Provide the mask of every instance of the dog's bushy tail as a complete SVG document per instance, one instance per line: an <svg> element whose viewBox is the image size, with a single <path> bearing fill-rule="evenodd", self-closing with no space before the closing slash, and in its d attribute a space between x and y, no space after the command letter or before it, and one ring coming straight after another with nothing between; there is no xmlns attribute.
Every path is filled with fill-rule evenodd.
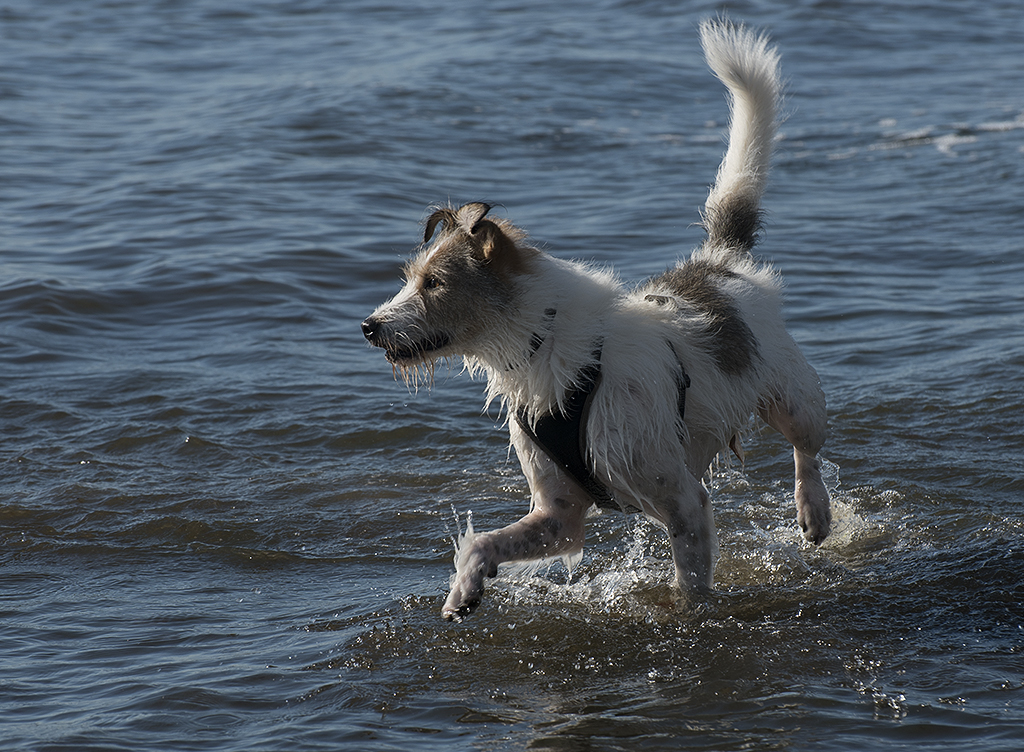
<svg viewBox="0 0 1024 752"><path fill-rule="evenodd" d="M756 243L761 223L760 203L767 179L772 149L777 126L777 114L781 93L778 52L769 43L767 37L722 19L704 21L699 28L706 61L719 79L728 87L730 103L729 145L705 204L703 221L708 237L702 255L732 257L748 255Z"/></svg>

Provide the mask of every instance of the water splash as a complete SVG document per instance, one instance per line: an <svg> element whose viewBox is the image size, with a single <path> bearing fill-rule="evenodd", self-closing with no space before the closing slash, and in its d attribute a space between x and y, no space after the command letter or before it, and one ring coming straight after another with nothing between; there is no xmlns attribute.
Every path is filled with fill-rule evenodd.
<svg viewBox="0 0 1024 752"><path fill-rule="evenodd" d="M452 541L454 552L453 563L456 569L458 569L459 564L463 557L468 546L472 543L476 536L472 520L472 510L468 510L465 516L466 518L465 529L463 529L460 519L459 513L456 507L452 505L452 514L456 533L452 534L451 528L446 526Z"/></svg>
<svg viewBox="0 0 1024 752"><path fill-rule="evenodd" d="M858 490L846 491L841 484L839 465L822 458L823 478L832 500L833 532L820 548L805 541L794 520L792 489L782 480L758 493L756 484L740 469L720 467L708 482L716 501L721 547L716 576L716 590L721 594L821 584L843 579L844 573L857 568L859 552L884 534L884 521L862 513ZM590 613L629 615L657 619L686 607L688 600L675 589L671 551L662 528L642 515L623 516L598 512L588 518L588 546L576 555L500 565L498 577L488 581L488 596L508 608L536 608L555 603L581 608ZM462 516L453 508L455 531L452 537L455 567L476 536L470 510Z"/></svg>
<svg viewBox="0 0 1024 752"><path fill-rule="evenodd" d="M580 609L588 613L629 615L647 618L654 612L661 612L675 607L681 596L671 587L673 571L667 545L661 541L653 524L641 516L628 517L626 544L623 548L616 539L595 544L576 556L503 566L491 587L492 595L506 608L536 608L556 602L569 609ZM614 515L611 524L621 523L624 519ZM652 548L665 547L654 556Z"/></svg>

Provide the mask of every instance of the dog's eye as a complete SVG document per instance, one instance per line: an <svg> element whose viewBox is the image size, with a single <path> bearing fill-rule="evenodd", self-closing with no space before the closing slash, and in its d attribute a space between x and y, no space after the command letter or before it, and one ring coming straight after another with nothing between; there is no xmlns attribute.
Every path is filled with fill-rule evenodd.
<svg viewBox="0 0 1024 752"><path fill-rule="evenodd" d="M442 282L437 277L433 276L426 276L423 281L423 289L428 290L432 290L442 287Z"/></svg>

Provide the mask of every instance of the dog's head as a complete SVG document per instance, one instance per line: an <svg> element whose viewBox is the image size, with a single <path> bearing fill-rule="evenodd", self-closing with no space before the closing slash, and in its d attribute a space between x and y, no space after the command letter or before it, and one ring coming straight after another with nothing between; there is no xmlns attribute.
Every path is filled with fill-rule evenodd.
<svg viewBox="0 0 1024 752"><path fill-rule="evenodd" d="M530 258L536 251L521 244L524 234L505 220L486 218L491 207L483 203L468 203L457 209L438 208L427 218L422 248L405 267L405 284L395 297L375 310L362 324L363 334L371 344L384 349L386 358L408 381L422 365L428 374L437 359L455 356L476 355L485 345L488 337L515 313L516 277L528 272Z"/></svg>

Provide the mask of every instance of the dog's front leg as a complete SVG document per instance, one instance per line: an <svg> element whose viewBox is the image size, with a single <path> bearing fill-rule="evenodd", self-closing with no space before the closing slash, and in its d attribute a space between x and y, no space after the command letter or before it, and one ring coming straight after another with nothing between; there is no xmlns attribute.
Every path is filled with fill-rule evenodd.
<svg viewBox="0 0 1024 752"><path fill-rule="evenodd" d="M466 549L459 552L457 568L448 597L441 612L447 620L459 620L470 613L480 604L484 588L484 578L496 576L498 565L505 562L535 560L578 552L582 545L584 509L562 497L555 497L553 507L537 504L532 512L515 523L495 531L477 535L467 542Z"/></svg>
<svg viewBox="0 0 1024 752"><path fill-rule="evenodd" d="M512 423L511 427L513 441L531 489L531 511L517 522L495 531L476 535L464 542L457 555L457 568L442 613L447 620L461 620L481 603L485 577L496 577L498 565L505 562L536 560L575 553L581 549L584 541L584 517L592 502L589 496L565 474Z"/></svg>
<svg viewBox="0 0 1024 752"><path fill-rule="evenodd" d="M712 589L718 550L717 536L710 497L703 485L686 471L680 481L678 491L662 505L664 516L662 520L668 531L675 570L675 583L684 594Z"/></svg>

